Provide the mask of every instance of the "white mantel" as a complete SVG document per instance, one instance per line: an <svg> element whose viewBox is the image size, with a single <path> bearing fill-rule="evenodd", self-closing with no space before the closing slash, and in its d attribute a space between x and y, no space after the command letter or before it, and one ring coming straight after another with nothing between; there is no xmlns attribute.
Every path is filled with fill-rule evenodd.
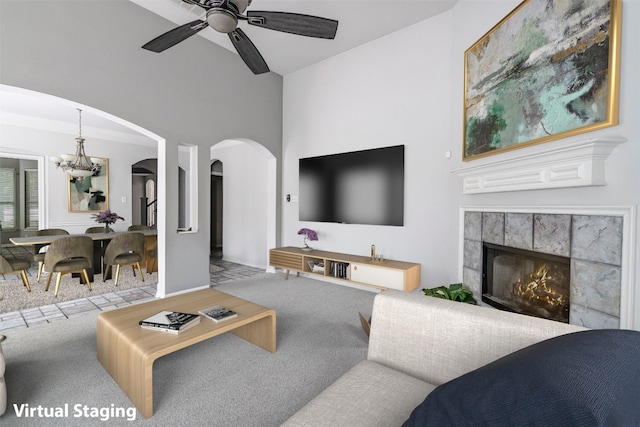
<svg viewBox="0 0 640 427"><path fill-rule="evenodd" d="M612 138L596 138L570 143L547 143L511 151L492 157L476 160L468 166L452 171L463 178L463 193L470 194L540 189L606 185L605 162L613 150L627 139L611 137Z"/></svg>

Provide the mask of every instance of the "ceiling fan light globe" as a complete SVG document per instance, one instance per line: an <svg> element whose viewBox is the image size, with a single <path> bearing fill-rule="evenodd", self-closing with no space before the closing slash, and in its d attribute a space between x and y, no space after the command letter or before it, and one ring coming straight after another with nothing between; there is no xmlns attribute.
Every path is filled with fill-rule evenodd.
<svg viewBox="0 0 640 427"><path fill-rule="evenodd" d="M217 31L221 33L229 33L237 28L238 21L236 15L232 12L228 10L220 8L212 8L207 14L207 21L210 27Z"/></svg>

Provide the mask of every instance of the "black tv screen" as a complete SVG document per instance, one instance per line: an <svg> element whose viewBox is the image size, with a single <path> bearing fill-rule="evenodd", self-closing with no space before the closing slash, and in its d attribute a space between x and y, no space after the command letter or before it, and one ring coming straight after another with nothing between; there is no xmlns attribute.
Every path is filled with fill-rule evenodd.
<svg viewBox="0 0 640 427"><path fill-rule="evenodd" d="M351 152L299 159L299 220L304 221L378 225L403 226L404 208L404 145Z"/></svg>

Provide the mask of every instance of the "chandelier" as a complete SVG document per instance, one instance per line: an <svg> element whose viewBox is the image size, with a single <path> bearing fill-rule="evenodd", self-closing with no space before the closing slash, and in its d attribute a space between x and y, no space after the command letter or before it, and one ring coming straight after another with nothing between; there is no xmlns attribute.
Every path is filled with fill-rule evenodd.
<svg viewBox="0 0 640 427"><path fill-rule="evenodd" d="M84 144L85 140L82 136L81 119L81 109L77 109L79 113L79 135L76 139L76 150L75 155L68 154L64 154L50 158L55 163L57 167L61 168L69 175L75 178L79 181L96 173L99 172L104 163L103 159L93 157L87 158L84 148Z"/></svg>

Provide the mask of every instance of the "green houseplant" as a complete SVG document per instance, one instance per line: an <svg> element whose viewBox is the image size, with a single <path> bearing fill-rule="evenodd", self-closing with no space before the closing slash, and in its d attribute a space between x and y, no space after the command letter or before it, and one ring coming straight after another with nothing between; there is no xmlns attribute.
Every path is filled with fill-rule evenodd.
<svg viewBox="0 0 640 427"><path fill-rule="evenodd" d="M473 296L473 292L470 290L464 287L462 283L458 283L447 286L443 286L426 289L421 289L425 295L455 301L463 302L475 305L477 302Z"/></svg>

